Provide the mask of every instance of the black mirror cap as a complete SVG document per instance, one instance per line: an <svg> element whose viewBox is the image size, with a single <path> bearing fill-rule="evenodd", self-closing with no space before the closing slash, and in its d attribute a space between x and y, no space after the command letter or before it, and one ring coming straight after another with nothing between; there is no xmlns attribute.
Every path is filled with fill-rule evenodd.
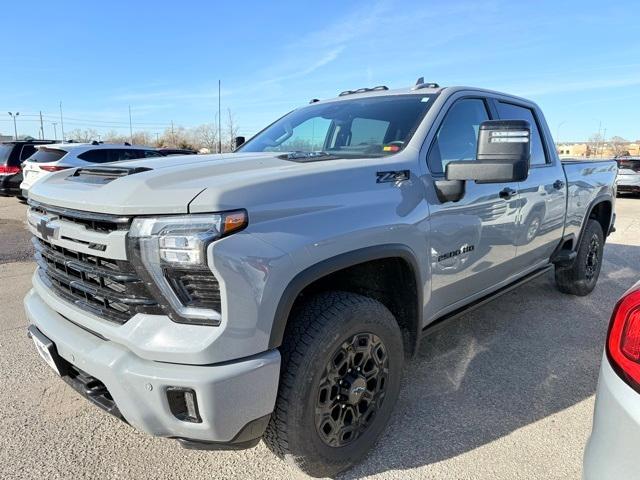
<svg viewBox="0 0 640 480"><path fill-rule="evenodd" d="M245 137L243 136L236 136L234 140L234 149L236 149L240 147L241 145L245 143Z"/></svg>
<svg viewBox="0 0 640 480"><path fill-rule="evenodd" d="M531 145L530 138L531 128L529 122L522 120L494 120L481 123L479 128L476 161L455 161L447 164L445 179L450 180L473 180L477 183L503 183L523 181L528 177Z"/></svg>
<svg viewBox="0 0 640 480"><path fill-rule="evenodd" d="M515 162L523 160L529 162L531 146L531 127L528 121L524 120L493 120L480 123L479 130L477 148L477 160L481 161L486 160L510 160Z"/></svg>

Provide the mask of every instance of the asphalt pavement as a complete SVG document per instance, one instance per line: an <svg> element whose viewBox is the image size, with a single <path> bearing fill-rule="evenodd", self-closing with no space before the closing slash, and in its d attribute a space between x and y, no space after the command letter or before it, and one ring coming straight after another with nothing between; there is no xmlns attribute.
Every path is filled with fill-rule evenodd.
<svg viewBox="0 0 640 480"><path fill-rule="evenodd" d="M590 431L594 395L608 319L618 297L640 277L640 198L619 198L617 204L617 231L607 241L603 271L595 291L585 298L562 295L555 287L552 274L534 280L454 322L421 344L420 354L405 369L402 392L388 429L366 460L340 478L457 479L580 479L582 452ZM154 438L138 432L81 399L43 363L27 336L22 301L34 270L29 239L24 226L25 206L13 198L0 198L0 426L0 478L12 479L100 478L105 479L250 479L295 478L300 475L272 455L262 443L254 449L236 452L203 452L183 450L175 441Z"/></svg>

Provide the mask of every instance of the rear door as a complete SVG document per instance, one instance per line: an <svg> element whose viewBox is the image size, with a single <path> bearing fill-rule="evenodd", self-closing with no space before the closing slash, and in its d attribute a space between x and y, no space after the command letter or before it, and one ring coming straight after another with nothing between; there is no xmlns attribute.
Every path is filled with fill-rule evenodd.
<svg viewBox="0 0 640 480"><path fill-rule="evenodd" d="M468 303L471 297L480 296L494 289L515 273L514 261L516 250L512 234L515 228L518 210L517 182L509 183L479 184L467 180L463 198L456 202L430 201L430 229L432 288L429 316L437 316L453 309L459 304ZM492 119L487 97L462 97L445 107L446 113L429 148L427 160L433 179L443 179L447 163L456 160L475 160L479 125L484 121Z"/></svg>
<svg viewBox="0 0 640 480"><path fill-rule="evenodd" d="M495 99L495 106L500 119L509 120L527 120L531 126L531 148L530 167L528 177L525 181L519 183L520 207L514 234L519 267L523 270L535 264L548 260L562 237L565 218L566 202L566 194L565 175L561 163L553 151L553 145L545 140L551 138L540 112L532 105L511 100Z"/></svg>

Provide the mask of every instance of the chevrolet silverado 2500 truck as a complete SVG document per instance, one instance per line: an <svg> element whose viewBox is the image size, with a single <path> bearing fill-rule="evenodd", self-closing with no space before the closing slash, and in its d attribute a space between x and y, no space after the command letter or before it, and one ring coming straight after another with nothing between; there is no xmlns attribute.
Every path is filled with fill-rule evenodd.
<svg viewBox="0 0 640 480"><path fill-rule="evenodd" d="M528 100L492 91L419 82L415 87L391 91L386 86L347 91L330 100L316 101L285 115L230 154L144 160L57 172L32 187L28 217L38 264L25 304L30 334L40 354L61 377L94 404L150 434L179 440L187 449L247 448L263 439L273 452L314 476L342 471L361 459L383 431L398 397L404 361L429 329L553 268L561 291L582 296L594 289L602 265L603 244L614 223L616 162L560 162L540 108Z"/></svg>

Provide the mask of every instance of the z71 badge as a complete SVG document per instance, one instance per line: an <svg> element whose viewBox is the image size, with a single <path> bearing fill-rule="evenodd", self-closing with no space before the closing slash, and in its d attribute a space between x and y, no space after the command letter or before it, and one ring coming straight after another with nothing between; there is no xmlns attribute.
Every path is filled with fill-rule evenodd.
<svg viewBox="0 0 640 480"><path fill-rule="evenodd" d="M410 179L410 170L400 170L398 171L384 171L376 173L377 178L376 183L393 183Z"/></svg>

